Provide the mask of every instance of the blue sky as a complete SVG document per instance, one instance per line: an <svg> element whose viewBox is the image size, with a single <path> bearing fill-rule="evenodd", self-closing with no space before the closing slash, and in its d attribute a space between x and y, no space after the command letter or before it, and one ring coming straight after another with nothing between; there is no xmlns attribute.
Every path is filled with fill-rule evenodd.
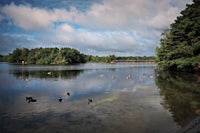
<svg viewBox="0 0 200 133"><path fill-rule="evenodd" d="M155 48L159 45L159 41L161 37L161 33L168 28L171 23L173 23L176 17L180 15L180 11L184 9L187 3L191 3L191 0L0 0L0 54L7 54L11 52L16 48L55 47L68 47L77 49L86 54L98 55L98 56L114 54L118 56L150 56L155 55Z"/></svg>

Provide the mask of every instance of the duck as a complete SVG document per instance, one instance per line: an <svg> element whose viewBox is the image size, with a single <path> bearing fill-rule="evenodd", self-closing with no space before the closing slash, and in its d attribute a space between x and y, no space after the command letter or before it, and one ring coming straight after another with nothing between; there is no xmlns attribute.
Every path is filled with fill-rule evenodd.
<svg viewBox="0 0 200 133"><path fill-rule="evenodd" d="M29 102L36 102L38 100L34 99L30 99L32 100L29 100Z"/></svg>
<svg viewBox="0 0 200 133"><path fill-rule="evenodd" d="M92 98L88 98L88 104L92 103L93 101L93 99Z"/></svg>
<svg viewBox="0 0 200 133"><path fill-rule="evenodd" d="M100 78L104 78L104 74L100 74L99 76Z"/></svg>
<svg viewBox="0 0 200 133"><path fill-rule="evenodd" d="M143 74L142 78L145 79L147 75L145 74Z"/></svg>
<svg viewBox="0 0 200 133"><path fill-rule="evenodd" d="M117 77L114 76L112 76L112 80L113 80Z"/></svg>
<svg viewBox="0 0 200 133"><path fill-rule="evenodd" d="M49 75L51 75L51 72L46 73Z"/></svg>
<svg viewBox="0 0 200 133"><path fill-rule="evenodd" d="M30 97L26 97L26 101L33 99L33 98L29 96Z"/></svg>
<svg viewBox="0 0 200 133"><path fill-rule="evenodd" d="M152 73L151 75L150 73L149 78L153 78L154 77Z"/></svg>
<svg viewBox="0 0 200 133"><path fill-rule="evenodd" d="M25 82L29 82L30 80L31 79L27 78L26 77Z"/></svg>
<svg viewBox="0 0 200 133"><path fill-rule="evenodd" d="M26 97L26 101L29 103L32 102L36 102L37 100L30 96L28 97Z"/></svg>
<svg viewBox="0 0 200 133"><path fill-rule="evenodd" d="M132 78L130 74L129 74L126 79L128 80Z"/></svg>
<svg viewBox="0 0 200 133"><path fill-rule="evenodd" d="M60 103L61 101L62 103L62 98L61 97L58 99Z"/></svg>

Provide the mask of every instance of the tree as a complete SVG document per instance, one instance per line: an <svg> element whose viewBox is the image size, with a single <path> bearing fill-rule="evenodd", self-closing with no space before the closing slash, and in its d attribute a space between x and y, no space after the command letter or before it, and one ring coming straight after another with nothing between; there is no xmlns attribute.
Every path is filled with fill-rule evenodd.
<svg viewBox="0 0 200 133"><path fill-rule="evenodd" d="M21 51L21 55L20 60L27 62L27 59L29 51L27 48L23 48Z"/></svg>
<svg viewBox="0 0 200 133"><path fill-rule="evenodd" d="M22 60L20 59L21 53L21 49L18 49L18 48L14 50L12 54L9 55L9 57L8 61L12 63L21 63Z"/></svg>
<svg viewBox="0 0 200 133"><path fill-rule="evenodd" d="M160 46L156 48L156 52L157 56L158 64L162 69L172 70L185 71L199 71L200 53L200 30L199 32L200 26L200 3L198 0L194 0L192 4L191 5L187 5L186 9L181 12L181 16L177 17L177 18L174 23L171 24L171 28L167 30L165 30L160 41Z"/></svg>

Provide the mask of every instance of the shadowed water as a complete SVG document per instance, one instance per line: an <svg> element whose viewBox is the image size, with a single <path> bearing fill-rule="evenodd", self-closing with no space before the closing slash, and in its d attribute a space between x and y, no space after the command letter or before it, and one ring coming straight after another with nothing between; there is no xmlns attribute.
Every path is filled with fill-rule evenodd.
<svg viewBox="0 0 200 133"><path fill-rule="evenodd" d="M99 133L121 133L125 132L136 133L157 133L174 132L184 126L200 113L200 109L198 96L200 91L198 78L197 74L190 82L185 82L184 78L179 79L180 75L175 76L165 73L155 72L155 64L139 63L98 64L92 63L70 66L47 66L27 65L23 66L19 65L9 65L5 63L0 63L0 132L5 133L46 133L44 132L53 133L82 133L86 132ZM30 101L25 98L30 97L36 101ZM173 85L177 82L177 86ZM184 100L180 99L184 96ZM193 89L190 89L191 84ZM92 98L92 101L87 100ZM184 88L187 84L189 86ZM63 99L59 101L59 98Z"/></svg>

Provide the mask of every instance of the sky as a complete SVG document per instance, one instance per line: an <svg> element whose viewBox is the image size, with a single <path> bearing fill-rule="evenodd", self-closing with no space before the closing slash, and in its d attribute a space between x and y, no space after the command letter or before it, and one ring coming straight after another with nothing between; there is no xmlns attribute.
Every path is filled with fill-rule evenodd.
<svg viewBox="0 0 200 133"><path fill-rule="evenodd" d="M161 37L161 34L165 29L170 28L170 24L173 23L177 16L180 16L180 11L186 8L186 4L190 4L193 0L0 0L0 54L8 54L17 48L30 48L28 49L39 47L56 47L61 48L65 47L74 48L86 54L101 56L109 55L113 54L117 56L154 56L156 47L159 45L159 41Z"/></svg>

